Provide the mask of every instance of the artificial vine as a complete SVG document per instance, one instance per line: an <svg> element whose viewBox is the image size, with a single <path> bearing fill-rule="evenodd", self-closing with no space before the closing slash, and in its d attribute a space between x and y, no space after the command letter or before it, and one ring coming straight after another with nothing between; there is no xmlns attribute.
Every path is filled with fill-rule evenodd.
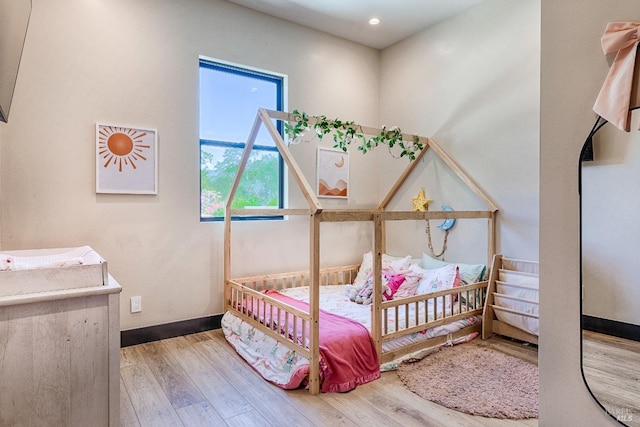
<svg viewBox="0 0 640 427"><path fill-rule="evenodd" d="M322 139L326 134L333 133L334 148L347 152L347 148L354 140L360 140L360 145L356 148L364 154L381 144L388 146L390 152L393 147L397 145L400 150L399 157L408 157L410 161L415 160L417 154L424 148L424 144L420 141L420 137L414 134L412 142L403 140L402 133L399 127L387 128L383 126L381 132L377 135L367 138L359 125L352 121L343 121L339 119L329 120L325 115L314 116L315 122L312 126L318 139ZM304 133L310 129L309 122L309 116L304 112L293 110L294 120L293 125L285 121L285 130L291 141L295 141Z"/></svg>

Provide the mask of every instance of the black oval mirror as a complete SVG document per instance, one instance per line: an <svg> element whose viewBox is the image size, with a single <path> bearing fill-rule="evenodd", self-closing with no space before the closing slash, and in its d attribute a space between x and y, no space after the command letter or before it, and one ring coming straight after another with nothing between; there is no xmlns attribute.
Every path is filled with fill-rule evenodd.
<svg viewBox="0 0 640 427"><path fill-rule="evenodd" d="M640 210L640 132L624 133L612 126L607 126L604 119L598 118L581 151L579 165L580 218L581 335L582 373L588 389L603 409L621 424L640 427L640 312L637 305L640 300L640 287L635 276L640 258L640 221L637 216ZM634 114L633 121L637 124L639 117Z"/></svg>

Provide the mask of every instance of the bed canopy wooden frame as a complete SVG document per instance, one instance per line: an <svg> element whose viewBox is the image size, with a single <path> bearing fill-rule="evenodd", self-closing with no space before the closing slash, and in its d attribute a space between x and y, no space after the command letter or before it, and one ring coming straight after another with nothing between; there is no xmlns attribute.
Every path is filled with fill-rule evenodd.
<svg viewBox="0 0 640 427"><path fill-rule="evenodd" d="M310 359L309 388L312 394L319 394L319 285L327 272L320 270L320 224L324 222L371 221L374 225L373 272L374 284L371 332L381 363L392 360L403 354L382 354L382 278L382 255L386 249L386 221L464 219L487 219L487 266L495 253L496 216L499 208L454 161L431 138L419 137L419 141L424 145L423 149L405 169L376 209L324 209L313 189L297 164L287 145L273 123L272 119L294 122L296 118L295 114L264 109L259 109L250 133L225 207L224 236L224 256L225 312L232 307L232 287L240 285L231 278L231 232L233 216L282 216L301 215L309 217L310 256L308 270L306 274L310 287L309 313L295 313L310 322L308 352L292 346ZM232 204L261 125L266 127L285 163L308 203L308 207L300 209L232 209ZM387 207L404 183L414 170L428 149L432 150L485 205L487 210L459 211L386 211ZM378 135L382 129L358 126L366 135ZM265 332L291 348L291 343L266 328ZM402 133L403 139L410 141L415 136ZM250 322L258 327L265 327L249 317ZM314 118L309 116L309 125L315 124ZM251 297L261 299L261 294L256 293Z"/></svg>

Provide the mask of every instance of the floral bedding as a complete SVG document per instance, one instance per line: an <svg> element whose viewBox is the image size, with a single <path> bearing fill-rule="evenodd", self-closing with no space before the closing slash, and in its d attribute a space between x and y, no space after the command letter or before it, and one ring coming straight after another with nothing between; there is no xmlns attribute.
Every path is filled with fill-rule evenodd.
<svg viewBox="0 0 640 427"><path fill-rule="evenodd" d="M343 316L363 324L367 329L371 330L371 306L352 302L347 296L347 285L334 285L330 286L320 286L320 306L323 310ZM445 324L388 341L383 343L383 350L387 351L399 348L426 339L451 334L463 328L481 322L481 316L473 316L451 323ZM309 288L305 286L281 290L280 292L298 300L309 302ZM389 333L394 332L395 312L390 309L389 324ZM409 326L415 326L414 311L409 311ZM399 310L399 323L404 325L405 321L404 310ZM423 317L424 303L420 308L419 316ZM432 304L434 300L430 300L429 313L433 312ZM437 314L442 315L440 308ZM436 306L441 307L441 302Z"/></svg>
<svg viewBox="0 0 640 427"><path fill-rule="evenodd" d="M295 352L227 311L222 320L222 328L227 340L244 359L266 379L279 386L286 389L297 388L305 384L309 372L308 359ZM348 299L346 285L320 286L320 306L323 310L349 318L363 324L370 330L371 316L371 306L354 303ZM383 350L387 351L406 346L419 341L437 336L449 335L463 328L481 322L481 316L471 316L467 318L387 341L383 345ZM309 302L309 287L297 287L279 291L291 297L305 302ZM392 369L396 365L392 363L382 366L382 370ZM413 313L409 312L410 319L414 318ZM398 310L402 316L404 310ZM399 320L404 324L404 318ZM462 341L471 338L463 338Z"/></svg>

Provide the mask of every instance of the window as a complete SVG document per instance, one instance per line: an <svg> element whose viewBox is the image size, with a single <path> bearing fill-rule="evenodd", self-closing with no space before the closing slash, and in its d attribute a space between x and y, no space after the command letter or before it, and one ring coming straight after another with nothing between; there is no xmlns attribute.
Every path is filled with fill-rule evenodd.
<svg viewBox="0 0 640 427"><path fill-rule="evenodd" d="M202 221L223 220L225 205L249 134L254 122L259 107L283 111L283 105L285 76L279 75L206 59L200 59L200 179L201 201L200 216ZM283 183L284 169L283 161L271 137L262 125L234 199L233 208L269 207L283 208ZM282 122L276 122L277 130L283 135ZM262 217L255 216L250 219L258 219Z"/></svg>

